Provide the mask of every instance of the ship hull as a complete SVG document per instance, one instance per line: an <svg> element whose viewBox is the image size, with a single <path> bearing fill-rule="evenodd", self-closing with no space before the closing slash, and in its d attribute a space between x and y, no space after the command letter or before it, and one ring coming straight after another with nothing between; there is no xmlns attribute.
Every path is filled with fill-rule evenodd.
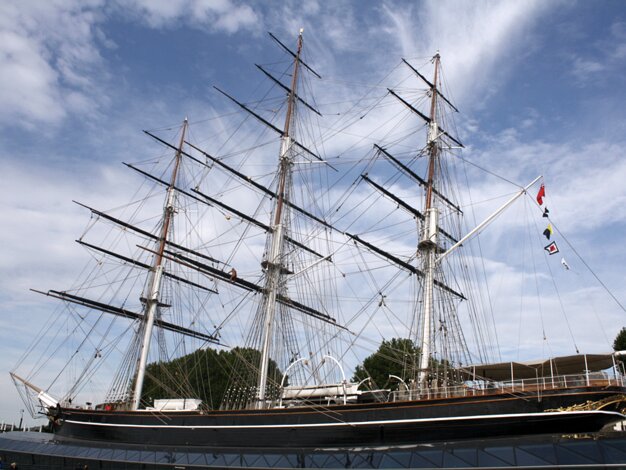
<svg viewBox="0 0 626 470"><path fill-rule="evenodd" d="M566 434L597 431L607 425L624 419L623 415L613 411L548 411L557 408L587 401L596 401L625 391L621 388L611 387L598 390L584 390L536 394L522 393L504 393L495 395L400 402L252 410L194 412L102 411L71 409L57 409L54 430L60 436L82 439L137 444L201 446L208 447L320 447L398 445L432 441L540 433L562 433Z"/></svg>

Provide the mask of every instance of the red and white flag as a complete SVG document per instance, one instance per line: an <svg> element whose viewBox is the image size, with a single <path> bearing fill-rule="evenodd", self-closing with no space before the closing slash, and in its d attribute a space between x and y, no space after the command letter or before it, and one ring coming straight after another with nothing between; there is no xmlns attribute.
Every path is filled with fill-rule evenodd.
<svg viewBox="0 0 626 470"><path fill-rule="evenodd" d="M544 251L545 250L551 255L555 254L559 252L559 250L555 242L553 242L548 245L544 247Z"/></svg>

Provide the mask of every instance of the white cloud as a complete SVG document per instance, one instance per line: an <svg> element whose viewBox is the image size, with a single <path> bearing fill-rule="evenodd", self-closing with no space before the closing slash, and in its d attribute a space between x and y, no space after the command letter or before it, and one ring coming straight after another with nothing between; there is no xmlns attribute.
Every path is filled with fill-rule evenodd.
<svg viewBox="0 0 626 470"><path fill-rule="evenodd" d="M70 113L84 114L96 111L100 103L94 90L97 86L97 71L101 71L101 58L93 36L93 26L98 20L97 8L101 2L60 1L40 2L25 1L17 3L3 2L0 8L0 105L4 110L0 115L0 124L32 127L39 123L57 125Z"/></svg>
<svg viewBox="0 0 626 470"><path fill-rule="evenodd" d="M372 5L350 2L331 2L314 9L312 14L302 10L296 2L284 2L281 8L266 12L267 23L281 25L284 38L293 37L301 25L305 27L306 52L312 57L312 65L325 77L344 79L351 76L354 69L362 72L352 80L374 86L387 75L385 86L408 77L412 74L404 65L398 66L403 56L420 68L438 51L442 53L445 84L452 92L450 98L463 106L471 95L473 106L481 106L480 96L484 96L502 84L510 71L532 50L536 40L533 28L544 12L558 5L533 0L526 2L458 1L426 2L418 7L410 2L398 2L388 1ZM328 90L323 90L317 101L337 101L357 92L354 88L344 87L333 100L326 97ZM413 77L402 85L419 89L423 85Z"/></svg>
<svg viewBox="0 0 626 470"><path fill-rule="evenodd" d="M539 175L543 175L548 193L548 200L554 218L565 232L572 232L590 234L604 227L626 224L626 193L623 182L626 178L626 164L622 158L623 147L620 143L598 139L586 140L582 144L576 141L558 142L553 143L542 140L533 140L513 129L509 128L492 137L480 151L476 151L466 157L519 184L524 184ZM504 195L508 190L488 177L490 188L482 191L485 200L495 196L499 190ZM579 224L583 216L586 223ZM509 191L513 191L513 187L509 185Z"/></svg>
<svg viewBox="0 0 626 470"><path fill-rule="evenodd" d="M259 14L249 5L228 0L182 0L121 2L113 7L101 0L84 1L76 0L52 0L47 2L25 1L15 3L7 2L0 3L0 109L0 124L34 129L39 123L56 128L70 115L93 118L109 103L109 72L100 52L101 46L111 50L117 45L106 37L100 26L106 19L106 15L117 14L126 19L134 14L134 19L153 28L169 28L187 25L208 31L232 33L242 30L257 31L261 22Z"/></svg>
<svg viewBox="0 0 626 470"><path fill-rule="evenodd" d="M0 245L13 248L0 251L0 277L3 287L3 295L11 302L16 298L22 297L29 288L50 288L49 281L69 285L75 274L76 265L85 260L83 250L72 243L83 230L88 219L87 211L71 203L73 199L89 203L96 198L107 199L109 204L113 204L112 198L104 195L119 193L113 188L121 186L128 176L121 168L112 170L106 167L94 168L84 177L77 177L77 170L63 167L51 169L34 162L23 161L16 163L4 158L0 167L2 178L3 201L0 207L7 218L11 220L11 230L4 230L0 235Z"/></svg>
<svg viewBox="0 0 626 470"><path fill-rule="evenodd" d="M242 30L258 31L261 21L260 13L247 4L230 0L134 0L130 2L118 2L118 8L123 11L129 11L135 15L135 19L148 25L153 28L169 28L180 26L180 22L212 32L224 32L232 34Z"/></svg>
<svg viewBox="0 0 626 470"><path fill-rule="evenodd" d="M386 30L395 35L405 57L429 57L439 50L443 58L445 75L448 87L454 91L454 97L463 103L469 93L473 100L489 86L499 83L533 45L532 28L539 17L548 9L557 5L536 1L514 2L503 2L483 1L467 2L453 1L426 1L423 9L411 9L389 2L383 9L393 24Z"/></svg>
<svg viewBox="0 0 626 470"><path fill-rule="evenodd" d="M572 74L580 80L584 80L589 78L593 75L606 70L606 65L600 62L594 60L584 59L580 57L575 57L573 61Z"/></svg>
<svg viewBox="0 0 626 470"><path fill-rule="evenodd" d="M56 122L64 117L66 113L62 106L58 106L61 97L58 88L58 74L42 56L39 46L36 42L13 31L2 30L0 34L0 91L0 104L4 112L0 115L0 119L6 124L25 121L28 125L39 121Z"/></svg>
<svg viewBox="0 0 626 470"><path fill-rule="evenodd" d="M581 85L595 85L598 79L604 79L606 74L621 73L621 69L623 64L623 60L626 56L626 22L620 21L614 21L608 29L608 34L604 37L595 40L592 44L592 54L590 58L580 54L572 56L572 67L571 72L578 80Z"/></svg>
<svg viewBox="0 0 626 470"><path fill-rule="evenodd" d="M610 57L615 61L620 61L626 57L626 22L622 21L617 21L612 24L610 29L611 37L607 46Z"/></svg>

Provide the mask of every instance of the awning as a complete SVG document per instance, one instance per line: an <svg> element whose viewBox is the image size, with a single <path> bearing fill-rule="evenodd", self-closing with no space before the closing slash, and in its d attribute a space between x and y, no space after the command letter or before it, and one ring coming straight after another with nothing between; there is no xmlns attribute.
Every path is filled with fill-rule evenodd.
<svg viewBox="0 0 626 470"><path fill-rule="evenodd" d="M613 353L605 354L582 354L523 362L506 362L491 364L479 364L463 367L464 371L472 377L474 373L477 378L483 378L500 381L515 379L526 379L542 377L549 377L553 374L558 375L584 374L587 370L592 371L600 371L613 367Z"/></svg>

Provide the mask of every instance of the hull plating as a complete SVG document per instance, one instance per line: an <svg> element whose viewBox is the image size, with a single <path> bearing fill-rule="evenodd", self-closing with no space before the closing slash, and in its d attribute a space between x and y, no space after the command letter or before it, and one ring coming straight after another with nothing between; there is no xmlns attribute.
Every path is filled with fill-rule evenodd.
<svg viewBox="0 0 626 470"><path fill-rule="evenodd" d="M395 445L429 441L540 433L570 433L599 431L603 426L624 419L621 414L609 411L548 411L564 406L598 400L624 391L611 387L603 390L557 391L539 396L535 394L503 394L488 396L402 402L289 408L282 409L193 412L102 412L90 410L62 409L56 421L55 431L58 435L75 438L113 442L159 445L193 445L213 447L322 447L342 445Z"/></svg>

